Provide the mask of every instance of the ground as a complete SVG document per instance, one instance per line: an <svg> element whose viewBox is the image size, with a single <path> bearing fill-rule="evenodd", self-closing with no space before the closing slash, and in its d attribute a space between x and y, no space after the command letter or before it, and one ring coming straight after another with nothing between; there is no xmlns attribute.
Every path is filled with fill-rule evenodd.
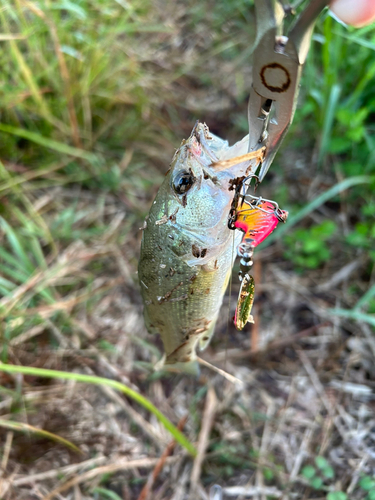
<svg viewBox="0 0 375 500"><path fill-rule="evenodd" d="M73 380L0 372L1 497L6 500L63 499L143 499L178 500L214 497L213 485L221 485L224 498L362 500L375 498L375 372L373 240L374 178L373 132L374 128L374 26L360 31L347 30L328 17L320 21L307 66L295 122L259 193L289 210L289 225L277 228L270 244L255 253L254 275L256 283L255 324L238 333L231 323L238 290L237 263L212 343L202 354L201 377L155 373L152 368L162 355L162 342L145 331L137 273L142 224L175 150L199 117L217 134L233 142L245 135L254 8L246 2L195 4L191 2L105 2L95 1L54 5L26 2L4 3L0 18L3 36L0 140L0 295L3 363L104 377L123 383L152 402L199 450L195 458L180 445L171 445L173 438L152 412L108 385L97 386Z"/></svg>

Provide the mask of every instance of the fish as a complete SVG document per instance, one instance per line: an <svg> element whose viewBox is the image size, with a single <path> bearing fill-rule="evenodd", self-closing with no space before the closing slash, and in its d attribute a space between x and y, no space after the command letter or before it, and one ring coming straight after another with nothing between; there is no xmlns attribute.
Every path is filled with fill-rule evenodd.
<svg viewBox="0 0 375 500"><path fill-rule="evenodd" d="M236 249L242 238L242 233L228 228L228 218L235 192L233 186L254 172L262 158L263 151L248 153L248 135L231 147L228 143L210 132L206 124L197 121L189 138L183 141L174 156L144 224L138 270L139 280L144 306L144 317L147 330L151 333L158 333L162 339L165 352L163 368L190 373L198 373L197 349L202 350L208 345L213 334L236 255Z"/></svg>

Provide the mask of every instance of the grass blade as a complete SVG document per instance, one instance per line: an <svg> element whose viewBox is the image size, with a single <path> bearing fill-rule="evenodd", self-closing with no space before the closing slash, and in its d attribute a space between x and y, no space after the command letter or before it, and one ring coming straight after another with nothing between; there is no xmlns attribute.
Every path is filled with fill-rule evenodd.
<svg viewBox="0 0 375 500"><path fill-rule="evenodd" d="M93 490L93 493L101 494L104 498L108 498L110 500L122 500L120 496L115 493L114 491L106 489L107 488L97 487Z"/></svg>
<svg viewBox="0 0 375 500"><path fill-rule="evenodd" d="M353 33L354 34L346 34L339 32L336 30L334 30L334 34L340 36L345 39L358 44L359 45L370 49L374 51L375 51L375 43L360 37Z"/></svg>
<svg viewBox="0 0 375 500"><path fill-rule="evenodd" d="M361 184L368 184L375 181L375 176L353 176L345 179L321 194L304 207L304 208L294 215L288 218L287 222L283 225L278 227L276 231L267 238L258 248L261 249L267 246L278 239L290 229L312 212L329 200L349 188Z"/></svg>
<svg viewBox="0 0 375 500"><path fill-rule="evenodd" d="M0 216L0 226L6 235L13 252L19 258L18 266L22 265L22 269L30 273L34 272L34 266L27 255L17 235L10 225L9 225L7 221Z"/></svg>
<svg viewBox="0 0 375 500"><path fill-rule="evenodd" d="M369 324L373 326L375 326L375 315L373 314L369 314L363 313L354 309L349 309L349 310L338 308L336 309L327 309L327 312L332 315L343 317L357 321L364 322Z"/></svg>
<svg viewBox="0 0 375 500"><path fill-rule="evenodd" d="M354 310L358 310L368 303L375 295L375 284L371 286L367 291L359 300L356 305L355 304Z"/></svg>
<svg viewBox="0 0 375 500"><path fill-rule="evenodd" d="M12 54L20 73L23 77L35 101L40 108L41 113L46 119L52 123L56 123L56 119L52 115L49 110L43 98L39 88L33 76L33 73L30 68L27 64L21 52L18 47L16 42L17 38L12 37L8 39L10 47L10 50ZM0 17L2 22L6 27L9 31L9 27L2 9L1 9L0 13Z"/></svg>
<svg viewBox="0 0 375 500"><path fill-rule="evenodd" d="M62 142L56 141L27 130L2 123L0 123L0 131L21 137L41 146L46 147L60 153L79 158L85 159L93 165L97 165L98 159L96 155L79 148L72 147Z"/></svg>
<svg viewBox="0 0 375 500"><path fill-rule="evenodd" d="M318 164L321 164L324 156L328 148L330 141L333 123L334 121L335 113L339 98L341 90L339 85L333 85L330 93L326 110L325 110L323 126L318 156Z"/></svg>
<svg viewBox="0 0 375 500"><path fill-rule="evenodd" d="M20 373L33 376L77 381L80 382L111 387L123 393L135 401L156 416L156 417L171 434L176 441L188 451L191 455L195 457L197 453L196 449L192 444L170 421L166 416L162 413L147 399L140 394L120 382L102 377L73 373L55 370L39 368L10 365L0 363L0 370L9 373Z"/></svg>
<svg viewBox="0 0 375 500"><path fill-rule="evenodd" d="M0 286L1 286L10 291L11 290L13 290L16 286L14 283L1 276L0 277Z"/></svg>
<svg viewBox="0 0 375 500"><path fill-rule="evenodd" d="M55 434L33 426L25 423L5 420L0 418L0 427L13 430L24 432L29 432L54 441L63 445L80 454L82 454L81 450L75 445L71 442Z"/></svg>
<svg viewBox="0 0 375 500"><path fill-rule="evenodd" d="M3 265L5 264L0 261L0 270L1 274L9 277L13 280L15 284L22 283L28 279L30 275L18 269L15 263L16 259L5 251L3 248L0 248L0 259L2 259L9 264L10 262L10 266Z"/></svg>

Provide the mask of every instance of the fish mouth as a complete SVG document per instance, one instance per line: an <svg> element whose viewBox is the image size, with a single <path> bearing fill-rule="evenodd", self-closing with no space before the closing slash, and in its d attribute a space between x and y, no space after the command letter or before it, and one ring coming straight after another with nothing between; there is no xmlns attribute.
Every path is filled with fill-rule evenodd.
<svg viewBox="0 0 375 500"><path fill-rule="evenodd" d="M228 142L221 139L214 134L210 133L208 126L204 123L197 121L190 135L189 139L182 144L187 154L191 154L199 163L207 177L211 178L215 183L220 184L221 176L234 178L243 175L247 176L254 173L264 160L266 147L262 146L257 150L248 152L249 140L248 135L229 148Z"/></svg>

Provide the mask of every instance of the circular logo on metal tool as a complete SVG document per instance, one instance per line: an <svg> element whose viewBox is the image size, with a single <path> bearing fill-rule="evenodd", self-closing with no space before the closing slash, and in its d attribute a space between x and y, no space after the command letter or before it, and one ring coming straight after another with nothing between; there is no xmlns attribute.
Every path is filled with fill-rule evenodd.
<svg viewBox="0 0 375 500"><path fill-rule="evenodd" d="M282 93L286 91L289 87L291 82L290 76L287 70L281 65L277 63L272 63L265 66L261 69L260 76L262 82L266 88L273 92ZM270 83L266 80L276 81L275 80L281 81L277 86Z"/></svg>

